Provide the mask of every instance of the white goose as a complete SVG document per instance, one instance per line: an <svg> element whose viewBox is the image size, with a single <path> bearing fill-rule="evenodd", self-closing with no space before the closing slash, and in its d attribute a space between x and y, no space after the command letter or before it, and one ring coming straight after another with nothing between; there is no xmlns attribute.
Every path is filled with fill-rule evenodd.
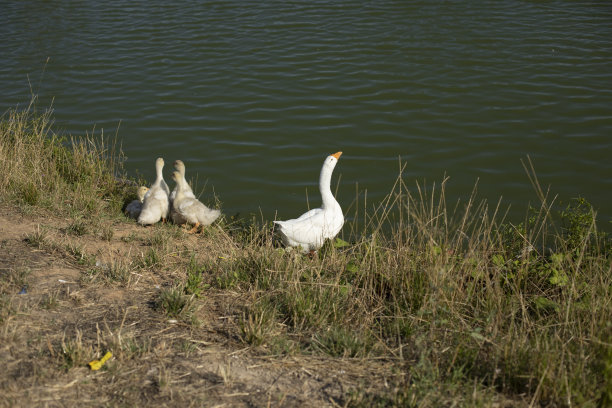
<svg viewBox="0 0 612 408"><path fill-rule="evenodd" d="M335 237L341 229L344 223L344 219L341 207L332 194L330 186L332 173L342 152L338 152L327 157L324 162L321 171L319 181L319 187L322 199L322 204L321 208L313 209L305 213L296 219L281 221L273 221L278 225L283 242L286 246L297 247L301 247L303 252L307 252L315 250L321 247L326 239Z"/></svg>
<svg viewBox="0 0 612 408"><path fill-rule="evenodd" d="M140 186L137 191L137 195L138 199L134 200L127 205L125 209L125 214L130 218L138 219L141 212L144 198L146 194L149 189L145 186Z"/></svg>
<svg viewBox="0 0 612 408"><path fill-rule="evenodd" d="M169 189L163 178L162 172L164 164L163 158L158 158L156 161L156 172L157 176L155 181L149 190L145 195L141 212L138 218L138 224L147 225L157 223L160 219L164 221L167 218L169 210Z"/></svg>
<svg viewBox="0 0 612 408"><path fill-rule="evenodd" d="M174 162L174 166L181 176L185 186L184 191L185 197L196 198L185 178L185 165L181 160L177 160ZM178 187L178 182L170 195L170 202L173 202L177 193Z"/></svg>
<svg viewBox="0 0 612 408"><path fill-rule="evenodd" d="M195 226L188 233L192 233L196 231L200 225L205 226L212 224L222 213L218 210L209 208L195 198L186 196L186 189L187 183L184 178L178 171L174 171L172 177L177 184L176 193L172 206L173 208L172 212L173 222L180 224L190 224Z"/></svg>

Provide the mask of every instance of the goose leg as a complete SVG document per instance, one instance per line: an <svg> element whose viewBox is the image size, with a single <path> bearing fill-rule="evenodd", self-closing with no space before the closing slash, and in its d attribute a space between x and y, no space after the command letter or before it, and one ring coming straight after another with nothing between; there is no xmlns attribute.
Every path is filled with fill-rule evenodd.
<svg viewBox="0 0 612 408"><path fill-rule="evenodd" d="M200 223L198 222L196 222L195 226L190 230L187 232L191 234L196 232L198 228L200 225Z"/></svg>

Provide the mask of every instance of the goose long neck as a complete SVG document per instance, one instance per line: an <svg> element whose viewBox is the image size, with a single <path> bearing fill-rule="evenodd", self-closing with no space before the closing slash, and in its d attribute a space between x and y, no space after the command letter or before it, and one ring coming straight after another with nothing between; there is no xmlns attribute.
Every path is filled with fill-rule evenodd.
<svg viewBox="0 0 612 408"><path fill-rule="evenodd" d="M160 162L156 163L156 181L160 182L163 178L162 169L163 171L163 163L158 163Z"/></svg>
<svg viewBox="0 0 612 408"><path fill-rule="evenodd" d="M331 178L333 170L335 166L331 165L327 162L325 162L321 170L319 182L319 187L322 199L322 208L329 208L333 206L338 204L333 195L331 191Z"/></svg>
<svg viewBox="0 0 612 408"><path fill-rule="evenodd" d="M177 169L179 173L183 180L184 178L185 180L185 166L181 164L182 165L177 166Z"/></svg>
<svg viewBox="0 0 612 408"><path fill-rule="evenodd" d="M174 203L177 203L183 200L184 196L184 193L182 181L180 174L178 178L177 176L175 180L176 184L176 194L174 198Z"/></svg>
<svg viewBox="0 0 612 408"><path fill-rule="evenodd" d="M187 186L187 182L185 176L185 167L181 167L180 170L181 179L181 183L183 186Z"/></svg>

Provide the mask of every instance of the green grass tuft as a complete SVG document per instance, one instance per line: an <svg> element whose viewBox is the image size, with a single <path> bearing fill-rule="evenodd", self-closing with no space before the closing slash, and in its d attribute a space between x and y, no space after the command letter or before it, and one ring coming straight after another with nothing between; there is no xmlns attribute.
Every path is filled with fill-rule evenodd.
<svg viewBox="0 0 612 408"><path fill-rule="evenodd" d="M179 318L185 321L194 321L194 314L196 310L196 306L194 301L195 295L185 295L183 286L174 286L167 288L163 288L160 292L157 302L157 308L165 315L170 318Z"/></svg>

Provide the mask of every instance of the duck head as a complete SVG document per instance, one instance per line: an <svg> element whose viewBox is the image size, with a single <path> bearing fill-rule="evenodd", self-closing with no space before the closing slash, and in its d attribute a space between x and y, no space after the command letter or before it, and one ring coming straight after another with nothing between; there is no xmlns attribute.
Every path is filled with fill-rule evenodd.
<svg viewBox="0 0 612 408"><path fill-rule="evenodd" d="M144 186L140 186L137 190L137 196L140 202L142 202L143 201L146 194L149 189L148 187Z"/></svg>
<svg viewBox="0 0 612 408"><path fill-rule="evenodd" d="M177 160L174 162L174 166L177 171L181 174L184 175L185 173L185 166L182 160Z"/></svg>

